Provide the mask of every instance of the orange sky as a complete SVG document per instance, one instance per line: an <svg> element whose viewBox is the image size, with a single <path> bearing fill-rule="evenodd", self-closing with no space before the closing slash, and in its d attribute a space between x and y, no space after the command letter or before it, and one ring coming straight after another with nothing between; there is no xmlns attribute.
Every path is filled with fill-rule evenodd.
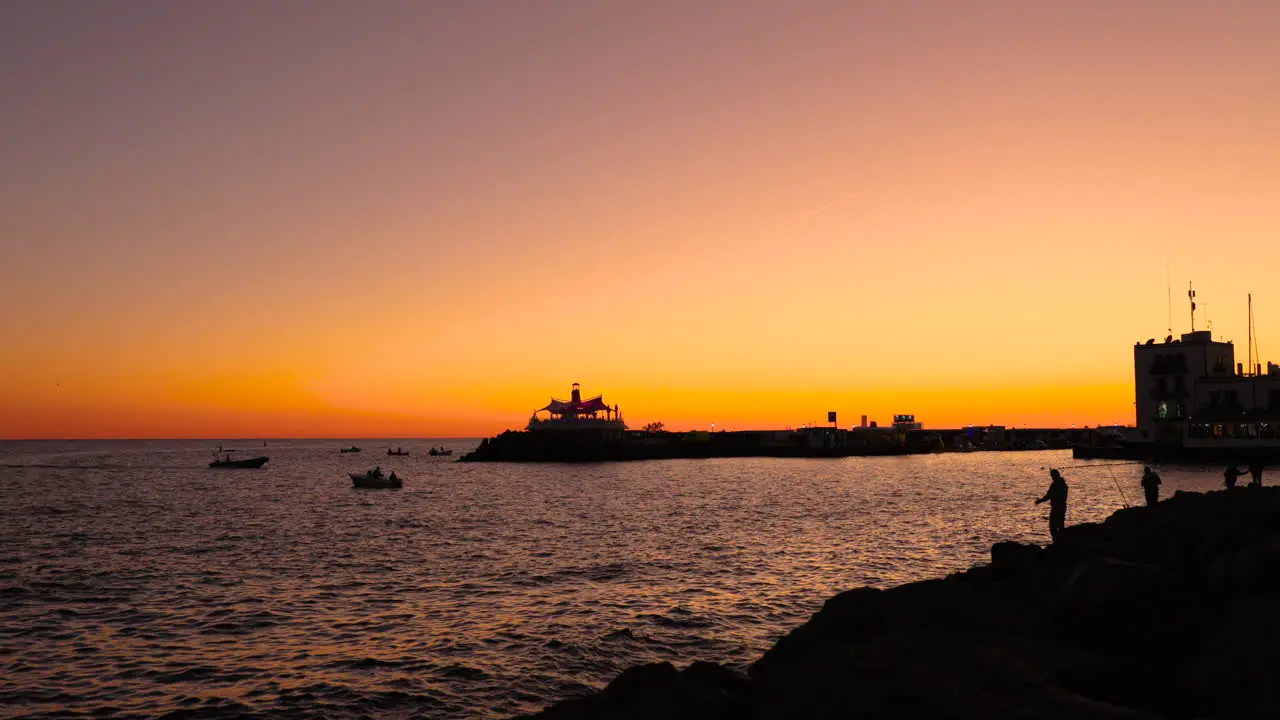
<svg viewBox="0 0 1280 720"><path fill-rule="evenodd" d="M0 7L0 437L477 436L523 425L530 412L575 381L621 405L631 426L662 419L670 427L793 427L839 410L843 423L911 411L932 428L982 422L1026 426L1132 422L1132 342L1167 333L1166 261L1174 284L1174 332L1187 331L1186 280L1195 280L1203 323L1245 348L1245 294L1252 291L1263 357L1280 330L1276 229L1280 227L1280 2L939 2L354 3L78 4L9 1Z"/></svg>

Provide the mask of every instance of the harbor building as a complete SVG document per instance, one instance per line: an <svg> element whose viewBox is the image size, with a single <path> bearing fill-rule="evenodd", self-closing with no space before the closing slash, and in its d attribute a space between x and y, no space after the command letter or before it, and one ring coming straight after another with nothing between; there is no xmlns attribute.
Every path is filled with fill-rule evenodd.
<svg viewBox="0 0 1280 720"><path fill-rule="evenodd" d="M619 408L615 405L611 407L603 401L602 394L583 401L579 383L572 383L571 397L568 401L552 398L546 406L535 411L529 421L527 429L531 431L564 431L583 430L626 431L626 426ZM547 413L543 418L538 413Z"/></svg>
<svg viewBox="0 0 1280 720"><path fill-rule="evenodd" d="M1268 362L1264 367L1260 362L1236 363L1234 343L1213 340L1209 330L1186 332L1176 339L1170 336L1158 344L1154 339L1134 345L1134 364L1136 425L1139 443L1163 447L1178 446L1189 451L1275 449L1280 446L1280 366Z"/></svg>

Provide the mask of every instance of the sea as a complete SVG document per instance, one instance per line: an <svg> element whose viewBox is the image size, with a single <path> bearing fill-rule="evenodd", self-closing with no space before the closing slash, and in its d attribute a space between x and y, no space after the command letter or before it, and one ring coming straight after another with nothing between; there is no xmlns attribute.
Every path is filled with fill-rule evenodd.
<svg viewBox="0 0 1280 720"><path fill-rule="evenodd" d="M678 460L576 465L456 463L475 439L225 441L238 457L266 454L271 461L261 470L208 469L217 441L18 441L0 443L0 717L506 718L601 687L626 667L648 662L710 660L743 669L837 592L861 586L883 588L958 571L988 560L991 544L1006 540L1046 543L1048 506L1032 503L1046 491L1049 467L1061 467L1070 486L1069 523L1099 521L1125 504L1141 503L1140 465L1074 462L1067 451L957 453L879 458ZM1160 468L1164 493L1218 488L1220 468ZM355 490L347 474L379 466L404 478L400 490ZM451 446L455 457L430 457L429 447ZM396 445L412 452L404 458L385 455ZM338 453L354 443L363 453Z"/></svg>

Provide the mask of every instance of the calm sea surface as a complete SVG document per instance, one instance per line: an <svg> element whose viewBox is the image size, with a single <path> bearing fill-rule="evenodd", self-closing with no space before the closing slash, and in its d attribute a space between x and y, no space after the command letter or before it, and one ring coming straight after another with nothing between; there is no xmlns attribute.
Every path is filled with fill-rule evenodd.
<svg viewBox="0 0 1280 720"><path fill-rule="evenodd" d="M1047 542L1045 507L1031 504L1047 487L1046 465L1073 466L1068 452L986 453L833 460L732 459L581 465L460 464L426 455L434 440L358 441L362 455L339 455L343 441L242 442L228 444L272 459L263 470L207 470L211 443L195 441L0 442L0 716L47 717L89 713L152 717L180 709L213 718L241 713L285 717L504 717L600 686L625 667L649 661L715 660L743 667L838 591L862 585L885 586L941 575L987 560L993 541ZM1071 523L1100 520L1123 504L1140 501L1139 467L1114 467L1119 489L1106 469L1068 471ZM355 490L345 474L378 464L405 478L402 491ZM1219 471L1163 468L1164 490L1217 488ZM410 457L386 457L387 444L411 448ZM447 441L460 454L474 441Z"/></svg>

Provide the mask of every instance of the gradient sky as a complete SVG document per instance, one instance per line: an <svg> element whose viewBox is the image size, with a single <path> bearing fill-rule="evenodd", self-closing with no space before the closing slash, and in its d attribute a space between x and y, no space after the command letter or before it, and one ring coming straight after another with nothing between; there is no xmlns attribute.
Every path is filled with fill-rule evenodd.
<svg viewBox="0 0 1280 720"><path fill-rule="evenodd" d="M8 0L0 15L0 437L452 436L489 434L514 426L573 381L621 406L631 426L662 419L670 427L785 427L839 412L844 423L912 411L928 426L1132 423L1132 343L1168 333L1167 277L1173 278L1173 331L1187 331L1186 281L1195 280L1203 323L1244 350L1247 292L1252 292L1263 357L1280 341L1280 201L1280 2L1183 1L589 2L64 2Z"/></svg>

